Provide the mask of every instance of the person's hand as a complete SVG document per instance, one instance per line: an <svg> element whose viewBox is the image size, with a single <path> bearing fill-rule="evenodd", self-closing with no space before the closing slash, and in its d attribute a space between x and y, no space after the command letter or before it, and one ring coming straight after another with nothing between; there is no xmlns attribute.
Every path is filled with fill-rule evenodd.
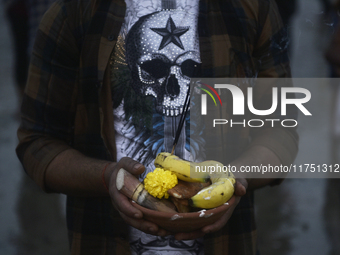
<svg viewBox="0 0 340 255"><path fill-rule="evenodd" d="M111 172L109 183L109 192L113 205L120 214L124 221L128 224L135 228L140 230L146 233L155 235L164 236L169 234L168 232L160 228L155 224L151 222L147 221L143 219L143 213L132 205L131 201L127 197L117 190L116 185L116 177L119 169L123 168L127 171L134 175L139 175L144 172L145 168L142 164L129 158L125 157L120 160L119 162L110 164L107 171Z"/></svg>
<svg viewBox="0 0 340 255"><path fill-rule="evenodd" d="M188 233L179 233L175 234L175 238L178 240L190 240L202 237L206 234L215 232L223 228L230 218L234 210L238 204L242 196L246 194L246 190L248 186L248 183L246 179L242 178L237 178L239 179L236 179L234 195L235 195L235 199L233 203L223 216L211 225L208 225L197 231L192 232Z"/></svg>

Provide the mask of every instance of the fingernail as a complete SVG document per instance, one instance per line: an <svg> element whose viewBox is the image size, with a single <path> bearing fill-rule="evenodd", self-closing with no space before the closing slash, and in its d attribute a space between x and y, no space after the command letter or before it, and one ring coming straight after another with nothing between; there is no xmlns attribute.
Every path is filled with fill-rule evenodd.
<svg viewBox="0 0 340 255"><path fill-rule="evenodd" d="M143 166L142 164L138 163L134 165L134 170L137 170Z"/></svg>
<svg viewBox="0 0 340 255"><path fill-rule="evenodd" d="M153 227L149 227L148 230L151 232L155 232L156 231Z"/></svg>
<svg viewBox="0 0 340 255"><path fill-rule="evenodd" d="M164 237L165 236L169 235L165 230L161 230L159 231L158 231L157 235Z"/></svg>
<svg viewBox="0 0 340 255"><path fill-rule="evenodd" d="M134 215L135 218L140 218L140 214L137 213L135 214Z"/></svg>

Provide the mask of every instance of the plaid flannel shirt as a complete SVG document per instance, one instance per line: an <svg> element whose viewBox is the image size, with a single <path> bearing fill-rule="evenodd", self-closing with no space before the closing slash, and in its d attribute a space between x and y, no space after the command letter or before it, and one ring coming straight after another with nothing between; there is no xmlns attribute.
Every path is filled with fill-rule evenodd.
<svg viewBox="0 0 340 255"><path fill-rule="evenodd" d="M28 81L22 107L22 121L18 133L20 142L17 148L17 153L27 173L45 190L44 175L48 164L61 152L71 147L76 149L88 156L115 161L116 149L115 143L110 80L110 56L113 49L125 15L125 0L60 0L53 4L44 16L38 32L30 64ZM289 77L290 73L285 36L276 6L271 0L200 0L198 25L203 77ZM114 209L109 198L83 198L67 196L67 220L72 254L130 254L127 236L127 226ZM228 224L218 232L205 236L205 254L256 254L256 232L253 208L253 195L250 191L241 200ZM270 132L257 134L253 144L260 144L273 150L285 164L292 163L297 152L297 136L294 130L273 128ZM238 139L232 142L230 151L237 157L248 144L250 131L246 129L238 134Z"/></svg>

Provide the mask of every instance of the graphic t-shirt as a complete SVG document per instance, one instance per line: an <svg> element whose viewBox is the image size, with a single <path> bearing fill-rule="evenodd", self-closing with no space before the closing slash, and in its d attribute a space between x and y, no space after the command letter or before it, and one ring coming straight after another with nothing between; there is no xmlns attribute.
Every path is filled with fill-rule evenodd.
<svg viewBox="0 0 340 255"><path fill-rule="evenodd" d="M117 161L124 157L130 157L145 165L147 171L139 178L143 180L146 174L154 170L154 160L157 154L162 151L171 152L175 135L182 112L191 77L195 74L201 62L200 57L197 27L198 15L198 0L177 1L173 0L150 0L146 1L130 0L125 0L127 8L124 23L121 29L115 49L112 55L112 72L113 110L115 125L117 152ZM131 227L130 236L131 249L133 254L203 254L201 240L183 241L177 241L171 236L164 238L146 234ZM174 153L178 156L188 160L196 160L200 158L199 152L200 142L190 140L189 116L187 117Z"/></svg>

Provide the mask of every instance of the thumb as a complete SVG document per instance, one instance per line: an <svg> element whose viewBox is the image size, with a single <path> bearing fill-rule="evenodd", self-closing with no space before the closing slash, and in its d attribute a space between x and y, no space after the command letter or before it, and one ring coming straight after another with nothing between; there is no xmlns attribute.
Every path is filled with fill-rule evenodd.
<svg viewBox="0 0 340 255"><path fill-rule="evenodd" d="M127 171L134 175L139 175L141 174L145 171L145 167L140 163L130 158L126 157L123 157L118 163L118 169L123 168Z"/></svg>

